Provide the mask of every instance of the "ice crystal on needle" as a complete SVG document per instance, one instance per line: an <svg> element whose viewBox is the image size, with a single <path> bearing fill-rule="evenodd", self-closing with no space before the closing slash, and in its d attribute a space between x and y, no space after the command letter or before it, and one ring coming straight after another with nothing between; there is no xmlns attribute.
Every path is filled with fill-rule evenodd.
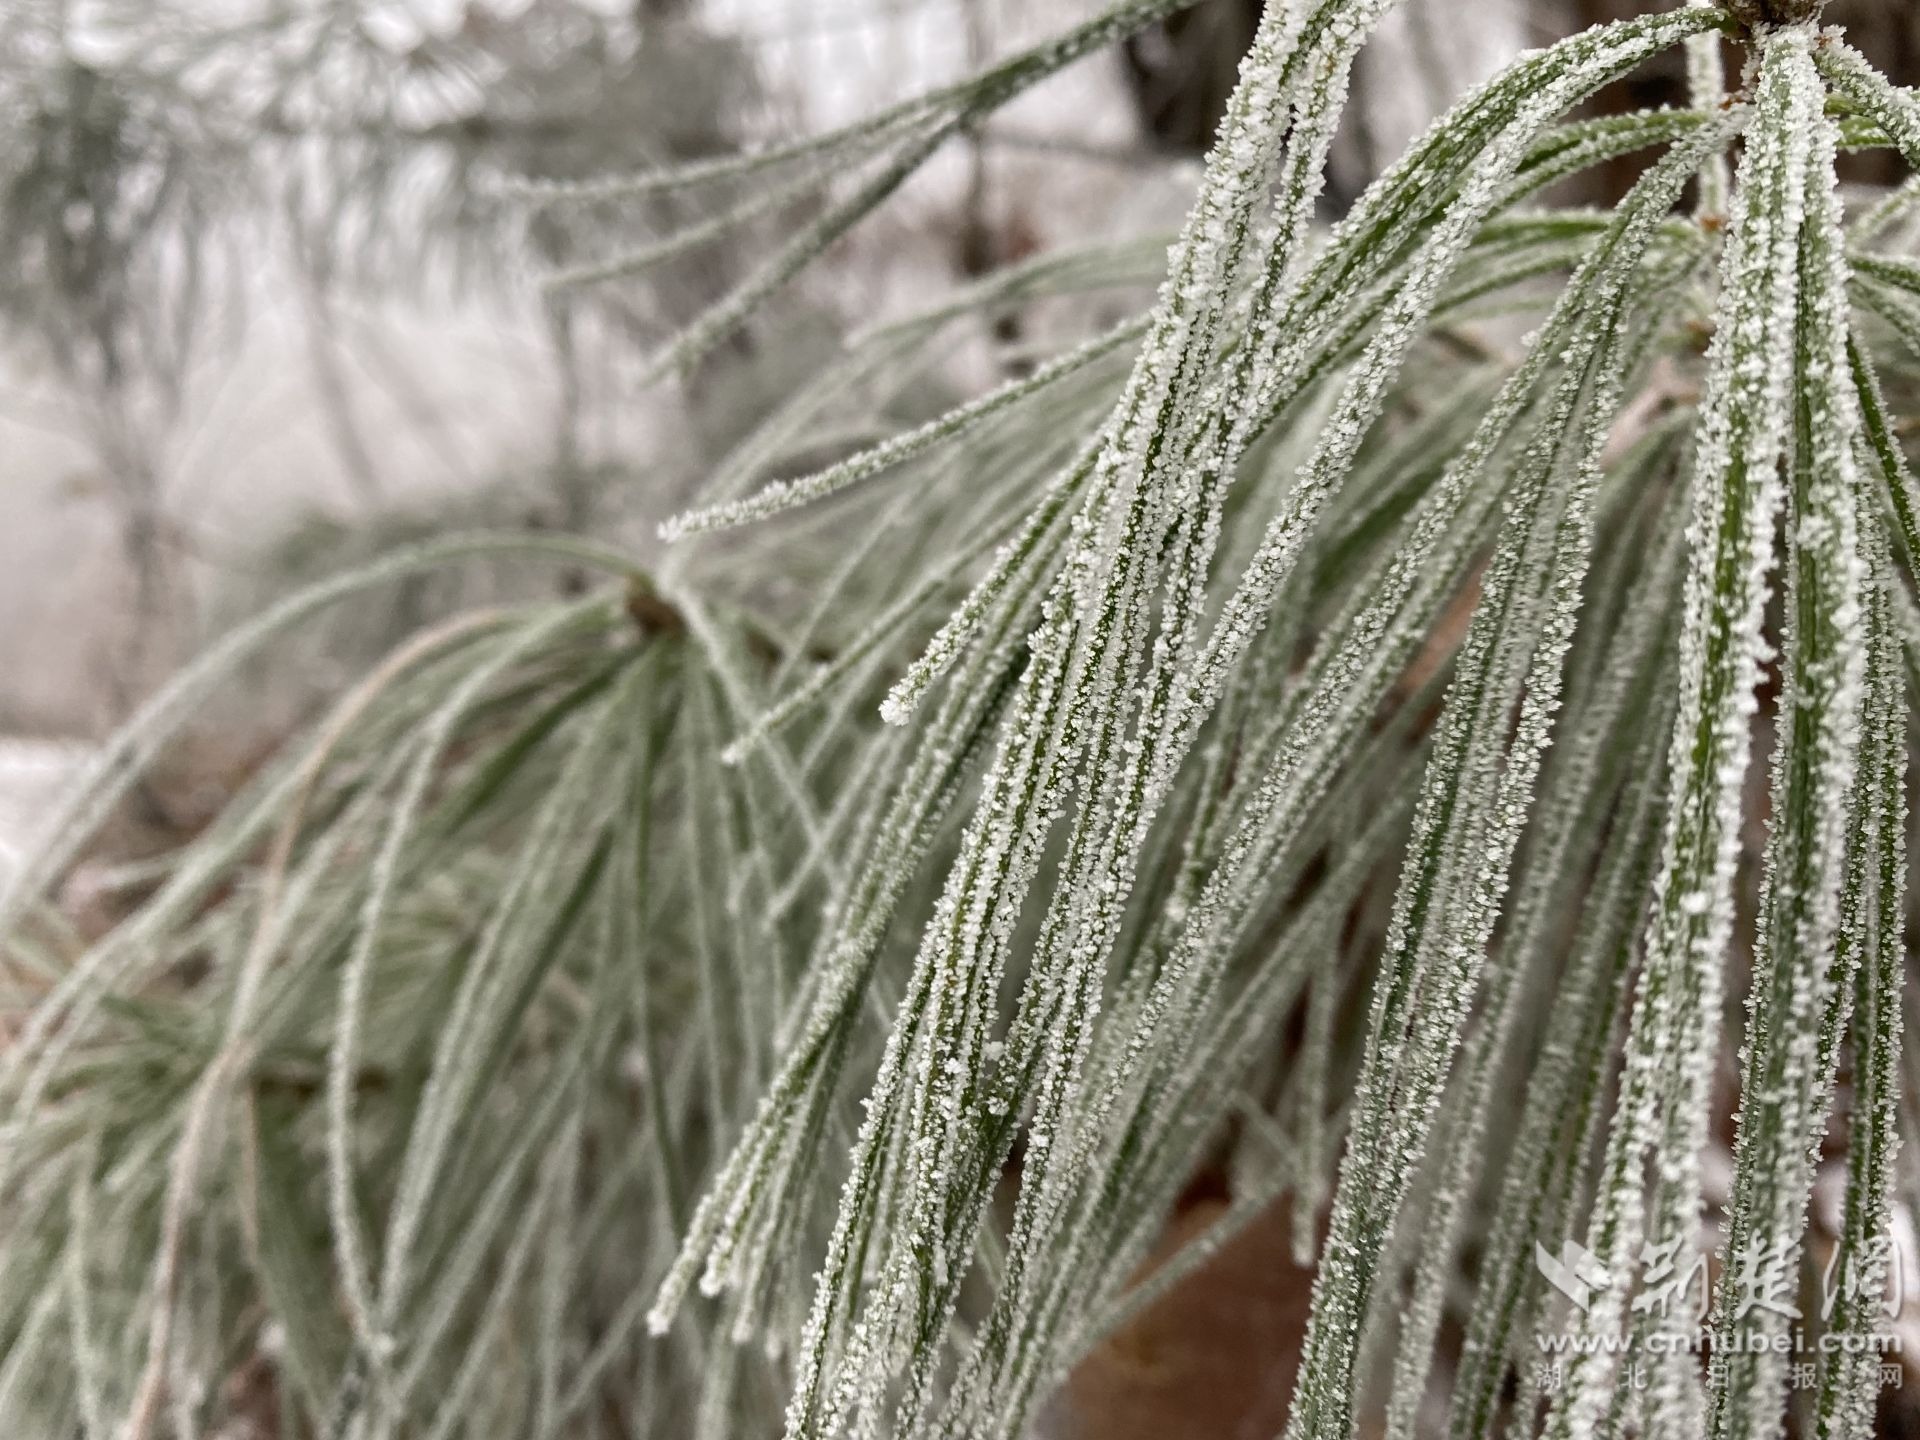
<svg viewBox="0 0 1920 1440"><path fill-rule="evenodd" d="M1701 1199L1700 1154L1704 1144L1716 1028L1701 1019L1718 1013L1724 955L1732 934L1734 872L1749 729L1767 646L1762 630L1776 514L1784 498L1779 476L1791 439L1802 230L1819 92L1804 33L1788 31L1769 37L1722 270L1725 283L1694 457L1694 515L1687 534L1693 549L1679 655L1679 712L1669 770L1670 803L1651 924L1601 1192L1587 1243L1603 1268L1626 1275L1644 1243L1694 1245ZM1612 1353L1603 1348L1575 1357L1566 1391L1556 1399L1551 1434L1584 1435L1597 1423L1614 1384ZM1625 1286L1604 1292L1581 1320L1587 1334L1617 1334L1628 1320ZM1667 1412L1686 1405L1695 1382L1675 1359L1658 1363L1654 1404ZM1642 1197L1642 1164L1649 1151L1656 1180L1652 1207Z"/></svg>
<svg viewBox="0 0 1920 1440"><path fill-rule="evenodd" d="M1834 163L1838 138L1831 120L1813 115L1799 258L1802 274L1795 326L1794 383L1798 406L1786 520L1788 580L1781 743L1775 755L1773 816L1753 980L1726 1254L1797 1254L1812 1182L1812 1166L1833 1084L1834 1055L1821 1042L1827 1011L1853 985L1838 943L1850 813L1856 788L1874 782L1857 768L1866 664L1866 579L1860 530L1875 521L1858 513L1857 455L1863 423L1848 360L1848 271ZM1786 1405L1787 1357L1753 1347L1745 1336L1784 1332L1770 1311L1742 1315L1729 1287L1722 1292L1711 1384L1710 1433L1717 1437L1759 1437L1775 1430ZM1802 59L1804 89L1817 94L1810 59ZM1856 829L1853 850L1870 843Z"/></svg>

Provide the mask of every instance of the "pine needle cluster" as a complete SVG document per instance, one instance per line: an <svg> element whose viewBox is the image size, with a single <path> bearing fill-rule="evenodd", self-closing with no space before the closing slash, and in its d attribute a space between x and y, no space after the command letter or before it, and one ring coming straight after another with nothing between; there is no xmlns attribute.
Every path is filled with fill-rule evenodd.
<svg viewBox="0 0 1920 1440"><path fill-rule="evenodd" d="M1316 1281L1286 1438L1661 1435L1871 1434L1893 1215L1920 1187L1898 1144L1916 1092L1902 1038L1910 687L1920 676L1920 500L1901 436L1920 358L1920 268L1902 249L1920 188L1849 205L1836 175L1844 151L1889 147L1920 168L1920 106L1802 7L1686 6L1601 26L1524 57L1452 110L1328 232L1314 208L1355 58L1392 0L1272 0L1258 29L1184 229L1165 251L1118 245L1034 260L852 343L723 462L655 575L586 542L474 537L407 551L284 602L179 677L116 742L4 901L11 1031L0 1059L0 1410L26 1433L188 1437L267 1408L285 1436L1017 1436L1085 1354L1261 1212L1285 1204ZM97 939L77 937L43 897L144 763L232 666L345 595L500 546L608 573L585 597L471 615L410 641L255 780L210 831L148 873L130 918ZM738 218L811 194L811 218L665 348L663 371L707 353L954 136L1062 67L1175 7L1128 0L1053 40L842 130L734 159L518 192L537 208L752 180ZM1145 311L938 417L803 475L792 463L874 417L958 323L1033 299L1159 280ZM1717 1241L1722 1265L1751 1252L1846 1275L1810 1388L1790 1375L1789 1314L1718 1293L1701 1354L1655 1344L1649 1254L1685 1273ZM1689 107L1576 119L1595 94L1680 46L1695 86ZM1147 1267L1183 1189L1207 1167L1231 1177L1232 1206L1174 1257ZM1567 1315L1535 1259L1572 1241L1609 1280ZM1634 156L1642 167L1610 211L1555 205L1559 181ZM1725 1067L1737 1063L1732 1177L1722 1196L1704 1166ZM559 277L614 284L706 229ZM1534 1388L1538 1333L1572 1326L1562 1384ZM1845 1169L1835 1234L1809 1222L1824 1156ZM1729 40L1748 61L1739 90L1719 70Z"/></svg>

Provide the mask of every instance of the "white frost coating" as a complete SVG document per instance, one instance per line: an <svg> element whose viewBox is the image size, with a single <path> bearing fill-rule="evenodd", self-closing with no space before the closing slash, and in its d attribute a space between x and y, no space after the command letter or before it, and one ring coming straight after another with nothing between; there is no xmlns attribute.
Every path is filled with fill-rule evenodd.
<svg viewBox="0 0 1920 1440"><path fill-rule="evenodd" d="M1920 169L1920 103L1910 91L1895 88L1856 50L1835 31L1822 35L1814 53L1817 65L1838 92L1850 100L1878 124L1909 165Z"/></svg>
<svg viewBox="0 0 1920 1440"><path fill-rule="evenodd" d="M473 1042L489 1022L488 1014L512 1001L511 977L501 962L515 927L538 923L547 913L527 896L555 897L554 865L565 852L559 841L563 826L577 822L583 798L592 794L606 765L608 744L622 715L616 706L606 706L576 743L504 880L499 900L480 931L436 1042L433 1060L401 1161L384 1243L375 1321L379 1337L398 1335L405 1306L412 1300L413 1273L422 1260L417 1245L433 1189L483 1058L483 1047Z"/></svg>
<svg viewBox="0 0 1920 1440"><path fill-rule="evenodd" d="M1515 895L1509 937L1489 978L1479 1022L1447 1100L1454 1119L1437 1163L1444 1167L1420 1233L1414 1289L1402 1319L1387 1418L1387 1440L1411 1440L1420 1416L1447 1294L1455 1276L1489 1125L1495 1123L1492 1090L1535 967L1545 970L1542 983L1556 986L1555 1016L1583 1014L1599 999L1597 973L1630 923L1636 861L1645 844L1641 837L1657 804L1657 771L1644 762L1645 743L1628 763L1627 796L1618 798L1602 780L1608 748L1619 746L1619 728L1662 658L1667 603L1677 571L1678 545L1668 544L1634 588L1620 628L1611 636L1604 667L1583 692L1571 693L1572 734L1558 742L1525 878ZM1578 1114L1564 1087L1554 1085L1550 1073L1529 1078L1528 1116L1519 1130L1509 1171L1536 1183L1495 1211L1496 1238L1489 1241L1481 1273L1499 1278L1502 1246L1517 1259L1525 1251L1512 1218L1532 1214L1547 1186L1538 1183L1558 1147L1540 1135L1542 1117L1553 1139ZM1569 875L1586 870L1598 816L1617 803L1621 814L1599 863L1591 910L1582 914L1572 985L1550 971L1562 917L1555 905ZM1475 1341L1485 1348L1484 1334L1470 1333L1456 1396L1468 1380ZM1534 1113L1534 1089L1545 1085L1557 1098ZM1480 1306L1470 1324L1483 1326Z"/></svg>
<svg viewBox="0 0 1920 1440"><path fill-rule="evenodd" d="M1181 889L1168 958L1109 976L1118 933L1153 844L1149 831L1202 727L1231 688L1276 594L1288 593L1324 502L1353 484L1362 445L1413 343L1490 215L1543 172L1621 151L1634 135L1681 141L1716 120L1695 116L1535 141L1556 107L1704 23L1668 15L1572 43L1477 96L1447 142L1424 149L1311 265L1288 238L1311 196L1312 159L1339 101L1349 8L1329 0L1272 12L1266 100L1239 98L1246 132L1229 129L1123 401L1106 431L1034 514L885 710L894 722L981 636L998 648L1028 595L1030 651L981 798L921 950L873 1091L798 1362L792 1433L1000 1434L1016 1426L1054 1367L1077 1304L1109 1292L1075 1272L1093 1211L1126 1255L1143 1223L1129 1196L1088 1184L1091 1160L1111 1154L1116 1112L1150 1148L1161 1145L1136 1097L1185 1084L1192 1057L1165 1053L1203 1023L1218 961L1261 882L1249 857L1279 853L1282 842L1259 826L1233 838L1214 880ZM1459 800L1423 802L1420 863L1397 916L1390 952L1422 960L1408 971L1419 1004L1380 1012L1377 1065L1390 1098L1357 1132L1391 1177L1416 1160L1452 1040L1442 1021L1468 1005L1554 713L1559 670L1579 593L1599 435L1590 423L1612 400L1580 388L1523 416L1557 438L1526 453L1507 531L1429 781ZM706 1286L746 1293L771 1252L764 1227L830 1079L843 999L861 990L885 906L880 900L809 998L818 1007L794 1037L811 1056L748 1134L707 1227ZM1278 517L1204 648L1196 635L1226 490L1247 443L1302 385L1329 381L1340 400L1299 483L1260 499ZM1404 570L1387 561L1339 600L1340 635L1396 653L1418 640L1433 567L1471 545L1494 494L1483 459L1444 480L1445 505L1422 506ZM1289 731L1260 743L1277 764L1278 809L1294 815L1339 764L1370 685L1389 671L1355 646L1288 696ZM943 1410L935 1393L958 1284L973 1260L986 1191L1015 1129L1032 1120L1013 1237L990 1316L970 1342ZM1674 792L1718 796L1738 786L1750 675L1763 647L1710 588L1687 602L1696 645L1720 608L1730 617L1720 656L1689 662L1723 691L1693 697L1696 724L1723 721L1722 749ZM1716 966L1723 891L1707 845L1662 915L1687 941L1670 950L1683 968ZM1767 448L1750 398L1770 383L1757 321L1736 365L1717 352L1721 437L1747 462ZM1015 927L1064 821L1068 842L1011 1033L995 1034ZM1505 283L1583 252L1605 222L1479 253L1452 293ZM1750 493L1702 498L1701 515L1732 514L1733 576L1765 595L1755 536L1772 514L1761 466L1739 480ZM1541 333L1524 358L1535 381L1596 361L1596 326ZM1252 218L1259 192L1229 173L1265 176L1289 127L1293 136L1271 243ZM1685 1138L1661 1123L1683 1069L1661 1050L1644 1143L1680 1155ZM1616 253L1576 282L1601 317L1605 295L1642 285L1641 255ZM1356 1267L1398 1201L1372 1198L1352 1240L1330 1246L1329 1268ZM1753 205L1733 237L1757 277L1781 248L1750 233L1782 219ZM1798 553L1847 549L1844 530L1819 517L1795 527ZM1780 180L1795 164L1784 140L1742 182ZM829 489L870 473L871 455L837 471ZM1658 216L1639 236L1663 243L1681 224ZM1489 721L1525 699L1512 740ZM1523 417L1511 413L1487 442L1501 448ZM1696 517L1696 553L1722 538ZM1388 256L1382 284L1354 260ZM1667 1189L1686 1191L1685 1166L1668 1168Z"/></svg>
<svg viewBox="0 0 1920 1440"><path fill-rule="evenodd" d="M860 879L822 943L820 982L796 1033L781 1047L786 1058L747 1131L699 1206L681 1250L648 1316L650 1329L662 1333L705 1259L702 1288L710 1293L738 1285L756 1250L770 1251L779 1233L761 1217L798 1211L783 1204L809 1163L799 1148L817 1127L848 1037L849 1025L884 934L884 922L929 846L939 819L950 806L973 754L985 744L1001 707L1000 680L1016 662L1010 637L974 655L944 705L920 737L912 765L864 852L871 862L856 868ZM1031 613L1036 596L1015 597L1014 619ZM884 1059L875 1094L889 1073ZM758 1229L761 1237L749 1247L748 1232Z"/></svg>
<svg viewBox="0 0 1920 1440"><path fill-rule="evenodd" d="M1788 514L1789 576L1781 734L1773 769L1774 814L1763 893L1763 921L1755 961L1725 1254L1798 1255L1817 1148L1833 1081L1833 1055L1822 1043L1822 1016L1853 981L1837 949L1850 800L1854 792L1866 664L1862 602L1866 582L1855 508L1861 485L1855 462L1864 429L1848 359L1849 276L1836 171L1837 128L1822 112L1814 124L1808 173L1796 382L1806 419ZM1787 1354L1730 1354L1734 1336L1785 1334L1784 1318L1764 1309L1742 1316L1733 1305L1739 1286L1725 1286L1716 1321L1717 1344L1711 1371L1711 1434L1717 1440L1752 1440L1775 1432L1786 1404Z"/></svg>
<svg viewBox="0 0 1920 1440"><path fill-rule="evenodd" d="M1690 38L1687 48L1689 102L1695 110L1707 113L1721 106L1725 100L1726 76L1722 37L1715 32ZM1703 217L1724 216L1730 196L1730 175L1725 155L1716 155L1702 168L1696 210ZM1721 0L1688 0L1696 9L1717 6Z"/></svg>
<svg viewBox="0 0 1920 1440"><path fill-rule="evenodd" d="M1236 428L1236 444L1244 442L1244 430L1269 425L1286 401L1329 367L1332 357L1364 341L1390 297L1367 291L1381 278L1364 255L1398 251L1420 233L1418 200L1448 183L1478 154L1479 147L1510 118L1516 94L1524 96L1539 84L1559 55L1534 56L1460 106L1448 121L1367 193L1278 311L1257 324L1270 343L1255 367L1257 388ZM883 720L903 725L928 689L985 626L1010 573L1035 561L1040 533L1066 502L1062 490L1078 498L1096 458L1090 452L1061 481L1021 536L1005 545L992 568L896 684L880 707ZM1657 113L1567 123L1556 127L1532 146L1518 174L1504 186L1494 206L1506 205L1590 166L1680 136L1701 123L1698 117ZM1509 271L1477 277L1488 292L1532 275L1557 272L1578 263L1584 247L1577 241L1560 255L1529 256ZM1500 219L1486 227L1521 226L1525 219ZM1606 222L1597 213L1590 222L1596 233ZM1565 214L1550 222L1565 227Z"/></svg>
<svg viewBox="0 0 1920 1440"><path fill-rule="evenodd" d="M1256 346L1247 345L1223 387L1213 387L1196 408L1203 419L1161 442L1155 490L1175 492L1160 504L1173 525L1163 587L1173 602L1154 645L1150 669L1120 713L1140 708L1139 735L1118 746L1125 767L1116 777L1108 760L1118 738L1108 717L1087 762L1100 783L1098 799L1083 806L1021 1011L1009 1040L1008 1074L1031 1073L1036 1043L1046 1048L1029 1126L1030 1164L1041 1177L1059 1163L1063 1105L1095 1030L1098 979L1144 834L1161 797L1150 781L1172 676L1191 639L1207 560L1218 533L1220 493L1246 440L1233 422L1246 411ZM1278 242L1271 249L1254 307L1256 317L1271 311L1273 296L1293 266L1358 31L1335 20L1327 49L1307 68L1310 83L1295 104L1296 122L1282 179ZM941 1425L959 1424L969 1389L977 1387L1019 1307L1032 1229L1057 1207L1057 1188L1036 1180L1022 1195L1000 1300L986 1341L974 1351L981 1362L964 1371ZM993 1386L1003 1414L987 1428L1005 1429L1041 1368L1035 1364L1024 1377L998 1376ZM911 1377L905 1401L911 1415L931 1376L923 1364ZM1185 449L1203 468L1197 478L1179 458ZM957 1238L971 1247L971 1229Z"/></svg>
<svg viewBox="0 0 1920 1440"><path fill-rule="evenodd" d="M1565 354L1570 369L1523 464L1510 508L1512 524L1490 568L1435 745L1387 945L1329 1238L1315 1288L1315 1309L1289 1427L1290 1437L1342 1434L1349 1423L1356 1347L1369 1306L1375 1265L1412 1177L1506 888L1511 855L1530 808L1533 782L1558 704L1561 660L1571 639L1590 542L1589 508L1624 366L1610 353L1622 296L1652 226L1663 216L1704 152L1681 150L1650 174L1615 224L1614 245L1595 254L1588 284L1572 287L1529 359ZM1563 463L1574 473L1568 492L1548 499L1549 486ZM1500 720L1523 694L1520 718L1510 743ZM1541 587L1537 614L1523 597L1522 585ZM1404 1394L1393 1418L1410 1425Z"/></svg>
<svg viewBox="0 0 1920 1440"><path fill-rule="evenodd" d="M432 777L461 720L491 685L515 665L551 643L576 617L567 612L516 637L470 675L429 719L399 801L381 838L371 883L360 910L348 959L342 970L339 1006L327 1058L327 1167L329 1220L342 1267L343 1289L357 1336L380 1363L393 1342L381 1317L355 1188L352 1131L353 1083L369 974L396 886L401 854L425 804Z"/></svg>
<svg viewBox="0 0 1920 1440"><path fill-rule="evenodd" d="M899 1317L946 1289L942 1211L953 1164L960 1158L961 1088L946 1063L957 1058L963 1076L975 1070L987 1039L982 1006L990 1001L1013 919L1038 864L1040 847L1085 743L1089 716L1109 712L1117 662L1132 663L1149 541L1136 530L1153 517L1154 497L1137 502L1154 454L1209 362L1259 186L1279 141L1278 108L1291 85L1300 16L1272 11L1242 69L1244 78L1162 293L1160 308L1091 479L1092 499L1076 521L1075 545L1038 630L1007 734L916 963L914 988L923 994L924 1016L904 1009L856 1149L855 1163L802 1346L787 1431L794 1436L830 1433L863 1404L869 1415L896 1357L890 1354ZM835 1303L834 1272L846 1263L891 1128L907 1168L889 1251L869 1312L846 1326ZM1086 613L1097 591L1107 596L1099 614ZM833 1376L827 1373L829 1347L839 1349Z"/></svg>
<svg viewBox="0 0 1920 1440"><path fill-rule="evenodd" d="M1628 1274L1643 1242L1695 1244L1701 1189L1700 1170L1726 947L1731 930L1745 750L1766 647L1762 634L1774 521L1784 498L1779 476L1791 429L1800 243L1815 122L1823 101L1803 31L1770 32L1722 270L1722 297L1696 445L1692 548L1680 653L1680 707L1670 762L1670 809L1621 1089L1587 1246L1611 1273ZM1573 1357L1547 1429L1556 1440L1595 1433L1608 1404L1617 1357L1600 1349ZM1582 1336L1620 1336L1627 1322L1628 1286L1602 1291L1578 1323ZM1698 1404L1697 1388L1677 1363L1655 1365L1653 1404L1668 1418ZM1642 1161L1650 1153L1659 1184L1650 1215L1642 1185Z"/></svg>
<svg viewBox="0 0 1920 1440"><path fill-rule="evenodd" d="M1138 338L1145 330L1145 321L1132 318L973 401L949 411L914 430L864 450L828 468L806 476L775 482L753 495L682 514L662 523L661 538L669 542L751 523L830 496L902 464L1087 367Z"/></svg>
<svg viewBox="0 0 1920 1440"><path fill-rule="evenodd" d="M967 1410L969 1391L1000 1396L1001 1412L988 1428L1003 1429L1015 1422L1019 1405L1045 1369L1040 1347L1026 1347L1024 1374L993 1370L1010 1331L1026 1327L1026 1277L1048 1254L1033 1238L1058 1220L1065 1197L1060 1178L1084 1161L1072 1097L1094 1036L1101 977L1148 832L1178 760L1192 740L1191 730L1169 731L1168 700L1179 660L1188 650L1203 602L1207 562L1218 535L1220 494L1247 441L1255 370L1267 345L1246 341L1225 385L1202 403L1203 421L1193 446L1202 472L1185 483L1175 467L1165 482L1196 484L1201 496L1175 503L1176 536L1163 587L1173 602L1151 652L1150 680L1140 682L1138 734L1123 746L1124 770L1101 805L1084 809L1026 996L1009 1042L1015 1072L1027 1069L1037 1047L1044 1052L1029 1128L1035 1180L1024 1188L1016 1213L1006 1273L988 1334L954 1388L948 1418ZM1279 230L1285 241L1272 250L1254 305L1254 334L1271 324L1275 297L1291 274L1332 131L1357 35L1334 26L1332 41L1313 63L1306 92L1295 102L1296 120L1282 177Z"/></svg>
<svg viewBox="0 0 1920 1440"><path fill-rule="evenodd" d="M1020 1216L1016 1220L1016 1229L1011 1264L1018 1268L1024 1251L1030 1251L1036 1256L1047 1256L1050 1264L1057 1246L1044 1238L1048 1231L1057 1231L1059 1217L1065 1214L1061 1184L1073 1181L1087 1166L1088 1148L1099 1136L1098 1120L1112 1102L1111 1081L1108 1089L1088 1117L1074 1122L1084 1137L1067 1152L1068 1158L1064 1166L1053 1158L1059 1151L1058 1145L1048 1144L1048 1157L1041 1161L1029 1160L1029 1181L1023 1192L1023 1206L1028 1195L1034 1195L1031 1228L1023 1227ZM1554 97L1564 98L1569 92L1577 94L1579 85L1594 83L1593 72L1610 63L1620 63L1619 51L1608 49L1606 42L1597 42L1592 48L1595 58L1589 59L1593 69L1577 71L1573 79L1563 79L1560 86L1549 86L1547 100L1543 101L1527 92L1535 104L1542 107L1551 104ZM1114 883L1117 877L1109 873L1087 897L1096 917L1108 903L1104 898L1122 887ZM1434 251L1444 257L1455 243L1454 232L1443 227L1440 236L1430 245L1427 263L1442 270L1447 261L1434 258ZM1007 1329L1029 1329L1044 1333L1044 1325L1037 1326L1023 1317L1023 1309L1016 1298L1008 1318L1000 1322L1002 1328L995 1334L1004 1334ZM1524 137L1527 126L1541 124L1541 119L1531 118L1539 112L1523 102L1520 106L1521 119L1514 123ZM1100 957L1108 941L1103 937L1096 946L1075 957L1076 963L1084 965ZM1166 783L1164 774L1149 771L1145 783L1146 793L1150 796ZM1151 1005L1146 1013L1147 1035L1157 1026L1159 1011ZM1166 733L1174 737L1176 746L1189 731L1183 726L1173 726ZM1640 218L1643 229L1648 216L1657 216L1665 207L1657 207ZM1417 570L1417 560L1409 560L1405 574L1410 578ZM1064 1113L1072 1113L1063 1101L1052 1101L1052 1107ZM1193 717L1205 711L1195 708L1180 718L1191 722ZM1524 153L1524 145L1510 146L1506 155ZM1622 275L1631 265L1631 259L1616 268ZM1544 705L1550 706L1543 687L1538 693ZM1181 967L1174 965L1167 967L1169 975L1179 973ZM1471 225L1460 221L1456 212L1455 220L1462 228L1471 229ZM1471 212L1473 204L1463 202L1462 209ZM1179 750L1170 747L1162 753L1180 754ZM1030 1385L1034 1378L1030 1375L1021 1385ZM1637 258L1637 251L1629 247L1629 256ZM1030 1356L1029 1365L1037 1364L1037 1357ZM1042 1114L1049 1113L1044 1097ZM1053 1267L1071 1271L1072 1265ZM1153 712L1153 702L1149 701L1148 714ZM1497 184L1486 187L1490 191L1498 189ZM1379 383L1379 376L1374 376L1370 383ZM1035 1182L1035 1170L1041 1178L1039 1183ZM1077 1110L1082 1102L1076 1102L1072 1108ZM1677 178L1673 184L1676 191L1679 183ZM1166 1036L1155 1037L1164 1041Z"/></svg>
<svg viewBox="0 0 1920 1440"><path fill-rule="evenodd" d="M1519 72L1535 83L1518 106L1518 116L1487 149L1483 164L1468 175L1458 206L1450 212L1374 327L1374 336L1345 391L1339 409L1323 429L1320 450L1302 473L1281 514L1273 519L1184 686L1180 704L1209 708L1226 672L1235 664L1269 612L1276 589L1297 559L1325 494L1343 476L1380 405L1384 390L1431 308L1437 288L1522 161L1535 135L1552 118L1617 73L1623 73L1702 23L1683 13L1656 17L1663 26L1607 27L1579 36L1548 53L1557 65L1523 66ZM1488 89L1513 84L1512 73ZM1288 372L1287 364L1274 365L1275 378Z"/></svg>
<svg viewBox="0 0 1920 1440"><path fill-rule="evenodd" d="M1861 798L1851 842L1848 907L1841 921L1859 981L1851 1014L1853 1063L1847 1182L1835 1274L1842 1279L1829 1333L1856 1337L1856 1346L1823 1357L1815 1408L1816 1440L1842 1440L1871 1433L1880 1384L1879 1357L1865 1341L1883 1322L1878 1303L1887 1283L1898 1130L1906 874L1904 781L1907 717L1903 680L1890 614L1889 585L1881 578L1870 591L1868 689L1863 719ZM1890 575L1887 541L1877 525L1866 523L1863 547L1876 578ZM1838 1026L1822 1039L1837 1047Z"/></svg>
<svg viewBox="0 0 1920 1440"><path fill-rule="evenodd" d="M881 167L823 210L672 337L649 364L646 379L655 379L694 360L742 325L760 305L902 186L936 150L977 120L997 110L1047 76L1178 7L1181 0L1124 0L1065 32L988 67L958 83L910 99L839 130L754 155L731 157L633 177L531 187L532 196L547 203L644 194L745 177L798 160L819 168L822 190L867 152L884 151ZM763 197L636 256L622 257L561 280L568 283L620 274L710 238L760 209ZM808 176L770 182L763 189L805 190Z"/></svg>

